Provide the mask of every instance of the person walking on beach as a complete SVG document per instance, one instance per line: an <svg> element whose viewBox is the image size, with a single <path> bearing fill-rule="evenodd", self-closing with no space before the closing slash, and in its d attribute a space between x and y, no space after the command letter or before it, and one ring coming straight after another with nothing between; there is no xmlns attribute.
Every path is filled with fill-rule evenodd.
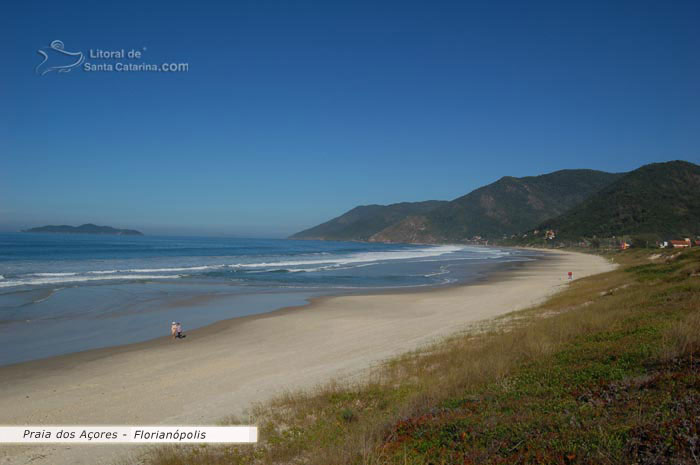
<svg viewBox="0 0 700 465"><path fill-rule="evenodd" d="M171 335L173 340L177 337L177 333L178 329L177 330L178 325L177 322L173 321L171 324Z"/></svg>
<svg viewBox="0 0 700 465"><path fill-rule="evenodd" d="M176 327L176 336L179 340L179 338L183 338L184 336L182 333L182 326L180 322L177 322Z"/></svg>

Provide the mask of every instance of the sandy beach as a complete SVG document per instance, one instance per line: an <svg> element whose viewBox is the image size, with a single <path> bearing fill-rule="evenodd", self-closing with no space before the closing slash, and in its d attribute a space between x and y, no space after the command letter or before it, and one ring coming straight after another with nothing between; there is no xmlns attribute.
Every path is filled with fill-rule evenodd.
<svg viewBox="0 0 700 465"><path fill-rule="evenodd" d="M567 285L567 271L573 271L576 279L611 270L614 266L601 257L569 252L550 252L547 259L527 263L512 271L500 272L480 283L427 291L320 298L303 307L285 309L266 314L223 321L189 333L186 339L175 342L166 337L138 344L84 352L0 368L0 425L42 424L129 425L184 424L211 424L228 415L239 414L254 402L264 400L285 390L310 387L333 378L355 375L384 359L464 329L468 324L534 305ZM53 465L109 463L139 451L129 446L58 446L0 446L0 464L49 464Z"/></svg>

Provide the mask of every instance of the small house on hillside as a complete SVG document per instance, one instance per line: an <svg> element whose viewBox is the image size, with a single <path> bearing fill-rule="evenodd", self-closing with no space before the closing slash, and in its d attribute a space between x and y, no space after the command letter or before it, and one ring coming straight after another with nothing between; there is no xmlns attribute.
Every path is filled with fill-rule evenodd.
<svg viewBox="0 0 700 465"><path fill-rule="evenodd" d="M683 239L685 240L673 240L669 241L672 247L675 248L686 248L691 247L692 241L688 238Z"/></svg>

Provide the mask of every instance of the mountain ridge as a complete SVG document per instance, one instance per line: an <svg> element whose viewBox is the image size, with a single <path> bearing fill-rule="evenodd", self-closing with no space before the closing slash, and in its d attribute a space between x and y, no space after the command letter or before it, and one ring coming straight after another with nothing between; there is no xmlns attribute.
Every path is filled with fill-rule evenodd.
<svg viewBox="0 0 700 465"><path fill-rule="evenodd" d="M700 166L681 160L648 164L626 174L570 210L539 225L538 229L556 229L558 237L570 239L599 236L641 235L654 236L658 238L667 237L691 236L700 233Z"/></svg>
<svg viewBox="0 0 700 465"><path fill-rule="evenodd" d="M583 169L561 170L537 176L517 177L505 176L494 182L476 189L428 213L422 224L422 238L442 242L461 241L475 237L495 239L529 229L549 218L559 215L595 192L601 189L618 178L621 174ZM377 240L388 238L385 234L377 236Z"/></svg>
<svg viewBox="0 0 700 465"><path fill-rule="evenodd" d="M463 242L475 237L495 239L532 228L545 220L560 214L620 177L622 174L583 169L557 171L537 176L517 177L505 176L490 184L478 188L451 201L434 201L394 204L386 206L374 205L357 207L322 224L297 233L290 237L294 239L355 240L375 242L401 242L418 243ZM402 205L411 207L397 208ZM375 221L378 216L382 221Z"/></svg>
<svg viewBox="0 0 700 465"><path fill-rule="evenodd" d="M414 215L421 215L448 201L429 200L421 202L403 202L386 205L373 204L357 206L337 217L313 227L299 232L289 237L291 239L348 240L369 241L373 235L406 217Z"/></svg>

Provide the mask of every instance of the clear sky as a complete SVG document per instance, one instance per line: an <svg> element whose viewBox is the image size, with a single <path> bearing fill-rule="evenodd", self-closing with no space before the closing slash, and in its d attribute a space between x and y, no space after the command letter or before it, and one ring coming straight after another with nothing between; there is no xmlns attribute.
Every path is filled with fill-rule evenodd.
<svg viewBox="0 0 700 465"><path fill-rule="evenodd" d="M0 230L9 230L46 224L88 222L140 229L148 233L282 236L326 220L360 204L455 198L505 175L534 175L570 167L624 172L650 162L677 159L700 161L700 1L399 1L238 1L156 2L130 1L5 2L0 19L0 38L4 48L0 68ZM83 65L131 60L89 58L90 50L141 50L143 63L188 63L188 72L132 72L84 71ZM68 72L36 73L46 49L53 40L62 40L65 51L87 55L82 64Z"/></svg>

